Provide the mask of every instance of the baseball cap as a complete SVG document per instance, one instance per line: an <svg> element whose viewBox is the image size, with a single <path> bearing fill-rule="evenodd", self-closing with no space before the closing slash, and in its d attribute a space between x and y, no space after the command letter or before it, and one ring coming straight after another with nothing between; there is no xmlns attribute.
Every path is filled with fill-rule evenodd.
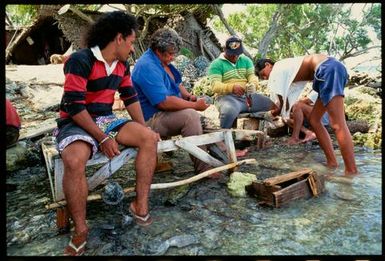
<svg viewBox="0 0 385 261"><path fill-rule="evenodd" d="M239 37L235 36L230 36L226 41L225 46L225 50L226 54L231 55L238 55L242 54L244 50L243 51L242 41Z"/></svg>

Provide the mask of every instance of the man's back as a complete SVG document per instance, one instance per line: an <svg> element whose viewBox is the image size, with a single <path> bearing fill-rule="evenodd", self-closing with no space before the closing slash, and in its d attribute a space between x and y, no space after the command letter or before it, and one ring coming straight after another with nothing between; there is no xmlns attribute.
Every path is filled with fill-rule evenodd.
<svg viewBox="0 0 385 261"><path fill-rule="evenodd" d="M314 73L316 68L318 64L327 58L327 55L321 54L313 54L304 57L301 65L293 81L293 82L302 81L310 81L314 79Z"/></svg>

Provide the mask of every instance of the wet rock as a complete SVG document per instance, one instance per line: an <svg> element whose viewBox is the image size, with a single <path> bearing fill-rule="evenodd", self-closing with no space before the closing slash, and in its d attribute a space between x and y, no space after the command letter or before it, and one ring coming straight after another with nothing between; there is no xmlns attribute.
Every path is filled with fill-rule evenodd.
<svg viewBox="0 0 385 261"><path fill-rule="evenodd" d="M19 141L16 145L6 150L6 170L12 172L20 169L25 168L26 163L30 160L28 158L29 155L28 148L26 143L22 141Z"/></svg>
<svg viewBox="0 0 385 261"><path fill-rule="evenodd" d="M190 188L190 187L187 183L187 185L180 186L170 189L169 194L168 192L168 197L166 200L166 204L169 205L176 205L179 200L180 199L184 197L188 192Z"/></svg>
<svg viewBox="0 0 385 261"><path fill-rule="evenodd" d="M195 236L191 235L179 235L171 238L165 241L158 246L156 250L151 250L154 254L155 255L164 255L170 247L176 247L180 248L188 246L192 244L197 244L198 242L197 238Z"/></svg>
<svg viewBox="0 0 385 261"><path fill-rule="evenodd" d="M228 190L231 195L237 197L246 197L246 193L245 186L250 185L253 181L257 181L256 175L254 174L238 172L234 172L230 175L230 179L227 184Z"/></svg>

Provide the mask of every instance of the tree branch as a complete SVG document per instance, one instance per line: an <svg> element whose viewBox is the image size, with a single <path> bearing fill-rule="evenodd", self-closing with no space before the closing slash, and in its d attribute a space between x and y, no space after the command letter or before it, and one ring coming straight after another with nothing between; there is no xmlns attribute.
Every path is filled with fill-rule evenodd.
<svg viewBox="0 0 385 261"><path fill-rule="evenodd" d="M348 53L341 56L339 60L342 61L348 58L355 57L362 54L367 53L370 49L381 48L381 46L380 45L377 45L373 46L366 48L362 50L360 50L354 53Z"/></svg>

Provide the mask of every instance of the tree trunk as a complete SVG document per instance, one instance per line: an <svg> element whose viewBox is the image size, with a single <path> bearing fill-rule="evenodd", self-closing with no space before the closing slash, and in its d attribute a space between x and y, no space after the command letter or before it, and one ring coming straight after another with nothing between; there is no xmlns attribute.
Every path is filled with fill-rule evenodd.
<svg viewBox="0 0 385 261"><path fill-rule="evenodd" d="M261 56L261 58L265 58L267 53L269 49L269 46L273 38L277 33L279 29L279 20L281 16L283 7L285 5L279 5L278 9L276 11L273 15L271 24L268 30L265 34L260 43L258 48L258 52Z"/></svg>

